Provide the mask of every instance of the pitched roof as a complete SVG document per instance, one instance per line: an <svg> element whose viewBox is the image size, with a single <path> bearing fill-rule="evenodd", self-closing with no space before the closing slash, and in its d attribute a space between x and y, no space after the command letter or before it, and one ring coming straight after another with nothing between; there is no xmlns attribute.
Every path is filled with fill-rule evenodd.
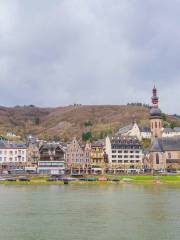
<svg viewBox="0 0 180 240"><path fill-rule="evenodd" d="M124 127L119 129L117 133L118 134L122 134L126 133L132 129L133 128L133 124L129 124L131 125L128 125Z"/></svg>
<svg viewBox="0 0 180 240"><path fill-rule="evenodd" d="M174 130L176 132L180 132L180 127L175 127Z"/></svg>
<svg viewBox="0 0 180 240"><path fill-rule="evenodd" d="M151 128L145 127L139 127L141 133L142 132L147 132L147 133L151 132L150 129Z"/></svg>
<svg viewBox="0 0 180 240"><path fill-rule="evenodd" d="M27 145L24 143L20 143L5 141L0 141L0 149L22 149L27 148Z"/></svg>
<svg viewBox="0 0 180 240"><path fill-rule="evenodd" d="M174 132L174 129L170 128L164 128L163 132L167 133L172 132Z"/></svg>
<svg viewBox="0 0 180 240"><path fill-rule="evenodd" d="M156 138L155 139L150 149L150 152L163 152L162 140L161 142L162 139Z"/></svg>
<svg viewBox="0 0 180 240"><path fill-rule="evenodd" d="M172 151L180 151L180 137L172 137L170 138L156 138L153 143L150 149L151 152L155 152Z"/></svg>

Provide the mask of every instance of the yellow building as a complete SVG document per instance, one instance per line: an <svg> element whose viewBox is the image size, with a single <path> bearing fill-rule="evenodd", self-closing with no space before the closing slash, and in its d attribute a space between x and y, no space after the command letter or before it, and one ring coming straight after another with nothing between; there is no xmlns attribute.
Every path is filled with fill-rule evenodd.
<svg viewBox="0 0 180 240"><path fill-rule="evenodd" d="M106 166L105 148L104 148L103 144L99 143L95 143L97 144L92 144L91 147L90 161L91 163L91 172L95 174L102 173L104 173Z"/></svg>

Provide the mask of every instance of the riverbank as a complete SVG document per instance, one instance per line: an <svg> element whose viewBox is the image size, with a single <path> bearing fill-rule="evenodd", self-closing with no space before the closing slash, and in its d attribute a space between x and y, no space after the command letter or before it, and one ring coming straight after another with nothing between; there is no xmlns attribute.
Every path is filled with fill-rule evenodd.
<svg viewBox="0 0 180 240"><path fill-rule="evenodd" d="M157 185L164 184L173 184L180 185L180 175L166 176L143 176L139 175L131 176L127 175L121 176L108 175L103 177L107 179L108 180L102 180L102 176L95 176L97 177L88 176L88 178L78 179L73 179L73 181L65 181L67 184L76 185L97 185L122 184L153 184ZM61 180L55 181L48 181L48 177L32 177L27 181L19 181L18 178L14 181L0 181L1 186L2 185L64 185L64 181L60 181Z"/></svg>

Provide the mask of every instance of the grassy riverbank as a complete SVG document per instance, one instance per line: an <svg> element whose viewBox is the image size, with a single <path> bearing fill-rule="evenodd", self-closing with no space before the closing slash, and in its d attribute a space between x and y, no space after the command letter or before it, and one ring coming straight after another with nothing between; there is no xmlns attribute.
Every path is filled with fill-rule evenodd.
<svg viewBox="0 0 180 240"><path fill-rule="evenodd" d="M126 175L122 176L106 175L108 176L104 176L109 180L107 181L99 181L98 179L103 177L101 176L88 176L88 178L94 178L98 180L96 181L90 181L80 180L74 181L70 181L69 184L76 185L98 185L119 184L129 184L127 183L136 184L179 184L180 186L180 175L164 176L148 176L136 175L132 176ZM48 181L48 176L44 177L36 176L30 178L30 181L18 181L20 180L14 181L4 181L0 182L1 185L51 185L62 185L65 183L62 181ZM117 179L120 181L118 182L112 181L114 180L112 179Z"/></svg>

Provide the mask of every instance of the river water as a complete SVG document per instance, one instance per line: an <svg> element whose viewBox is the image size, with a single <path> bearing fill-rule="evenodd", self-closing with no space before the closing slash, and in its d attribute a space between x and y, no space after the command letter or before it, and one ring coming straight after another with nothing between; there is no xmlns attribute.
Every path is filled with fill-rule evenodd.
<svg viewBox="0 0 180 240"><path fill-rule="evenodd" d="M74 186L70 185L60 186L24 186L0 185L0 240L95 240L153 240L180 239L180 187L166 186L113 185L109 185L95 186L91 185L87 186Z"/></svg>

